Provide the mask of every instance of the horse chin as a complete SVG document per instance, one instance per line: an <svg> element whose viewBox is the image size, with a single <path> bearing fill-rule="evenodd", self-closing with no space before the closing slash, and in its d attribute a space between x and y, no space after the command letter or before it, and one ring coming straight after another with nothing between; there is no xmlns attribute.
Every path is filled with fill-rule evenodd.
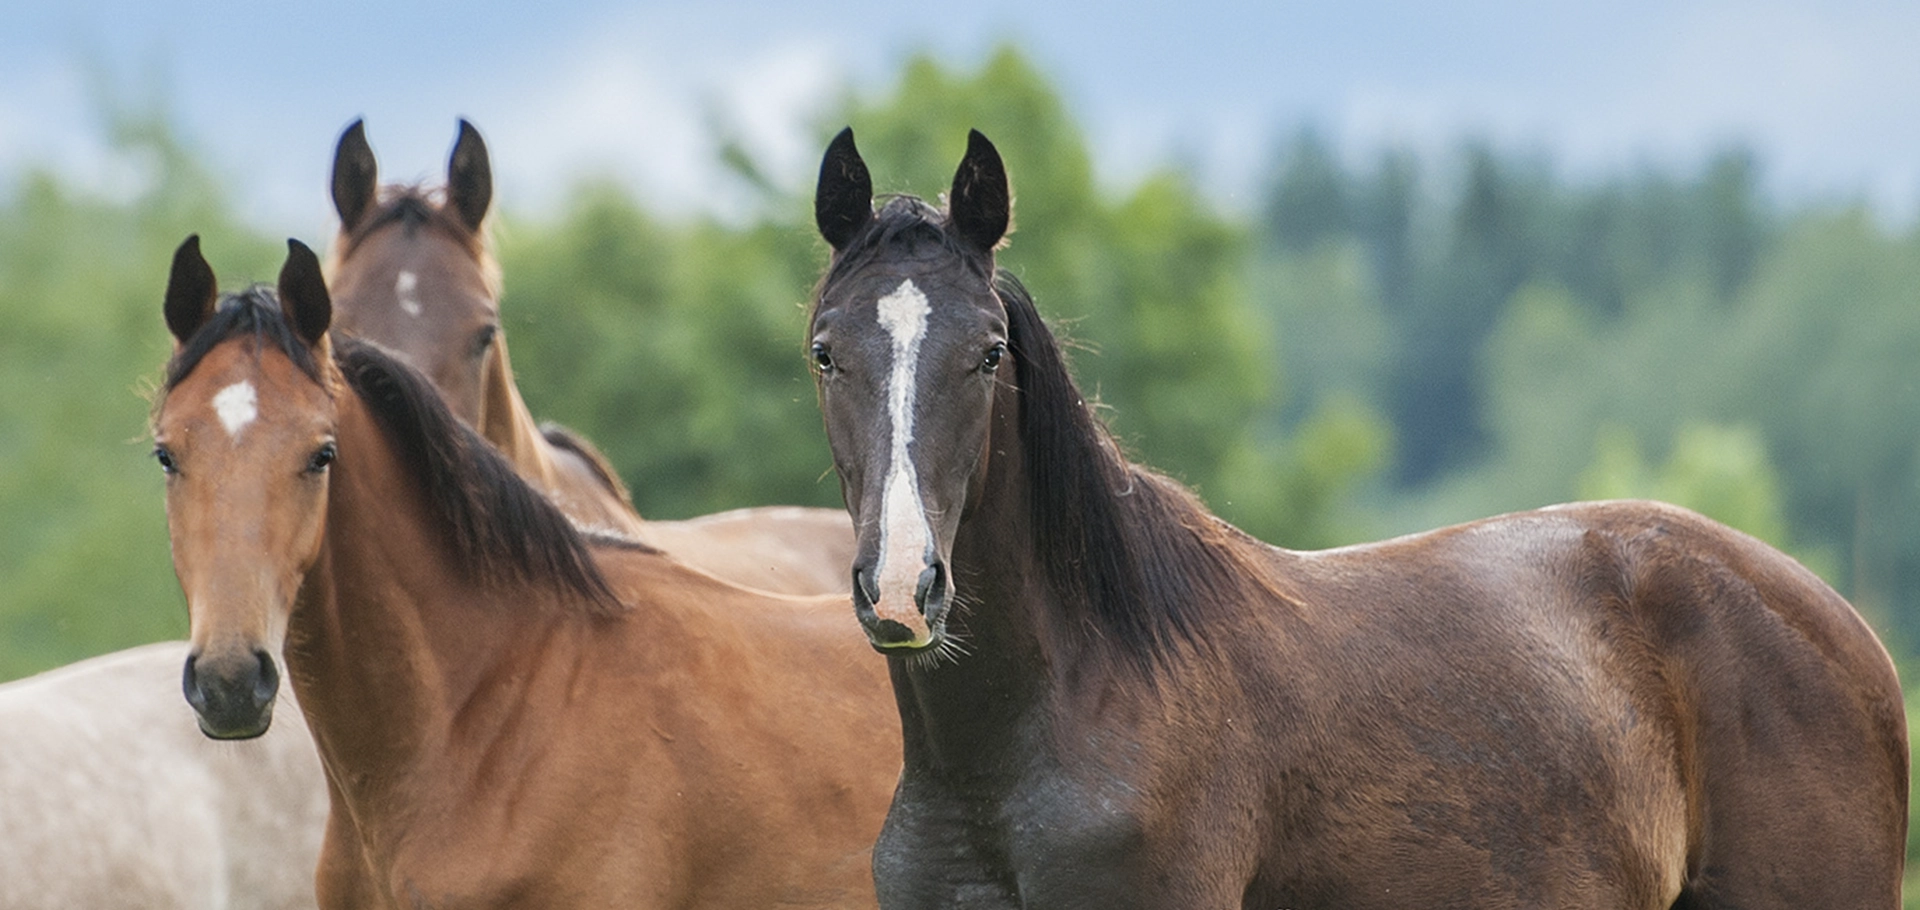
<svg viewBox="0 0 1920 910"><path fill-rule="evenodd" d="M944 629L936 625L930 627L924 638L913 637L904 625L889 620L880 620L881 629L867 629L867 637L872 648L879 653L897 656L908 656L935 651L945 640ZM896 635L903 631L909 636L903 640ZM896 632L892 637L887 632Z"/></svg>
<svg viewBox="0 0 1920 910"><path fill-rule="evenodd" d="M238 741L258 738L268 731L272 723L273 703L270 702L252 718L246 719L228 717L212 721L207 717L196 712L196 718L200 731L211 740Z"/></svg>

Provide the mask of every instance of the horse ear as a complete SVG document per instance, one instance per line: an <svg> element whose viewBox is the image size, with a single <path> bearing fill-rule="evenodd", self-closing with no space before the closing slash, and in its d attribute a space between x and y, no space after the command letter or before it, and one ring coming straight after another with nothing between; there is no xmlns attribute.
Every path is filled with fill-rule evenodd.
<svg viewBox="0 0 1920 910"><path fill-rule="evenodd" d="M823 236L836 251L842 249L872 218L872 183L870 174L856 147L851 127L846 127L830 143L822 162L815 200L816 225Z"/></svg>
<svg viewBox="0 0 1920 910"><path fill-rule="evenodd" d="M289 239L287 258L278 278L278 294L282 311L308 346L317 345L327 332L331 317L331 301L318 259L311 249L297 240Z"/></svg>
<svg viewBox="0 0 1920 910"><path fill-rule="evenodd" d="M1011 214L1011 193L1006 170L999 154L991 142L977 130L970 130L967 150L956 172L949 195L949 218L964 238L981 251L991 251L1007 233Z"/></svg>
<svg viewBox="0 0 1920 910"><path fill-rule="evenodd" d="M341 219L343 230L352 230L372 207L376 199L378 174L376 160L365 136L364 121L357 118L342 135L337 145L333 170L331 191L336 210Z"/></svg>
<svg viewBox="0 0 1920 910"><path fill-rule="evenodd" d="M464 118L459 123L459 135L449 161L448 172L448 197L469 229L478 231L490 205L492 190L490 160L486 146L478 131Z"/></svg>
<svg viewBox="0 0 1920 910"><path fill-rule="evenodd" d="M185 344L214 312L217 299L217 278L201 253L199 236L195 234L186 238L174 255L163 309L166 323L178 343Z"/></svg>

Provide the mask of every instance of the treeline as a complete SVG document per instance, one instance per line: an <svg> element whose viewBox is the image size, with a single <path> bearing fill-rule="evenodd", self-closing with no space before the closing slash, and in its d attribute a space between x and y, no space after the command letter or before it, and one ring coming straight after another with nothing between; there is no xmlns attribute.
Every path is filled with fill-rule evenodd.
<svg viewBox="0 0 1920 910"><path fill-rule="evenodd" d="M1074 369L1133 455L1193 485L1220 513L1266 539L1295 548L1334 545L1515 508L1589 496L1652 495L1694 506L1792 550L1861 602L1897 649L1920 620L1920 395L1910 362L1920 346L1920 232L1888 230L1856 207L1781 207L1759 190L1760 161L1731 151L1686 174L1648 170L1601 180L1570 181L1543 161L1472 142L1443 157L1398 150L1356 156L1303 129L1276 148L1267 198L1253 215L1223 213L1176 167L1117 189L1095 180L1088 141L1046 79L1014 49L965 70L915 58L883 93L850 96L818 124L820 141L850 122L882 192L942 193L972 126L991 135L1007 160L1016 192L1016 232L1002 257L1075 349ZM122 150L153 163L157 179L134 200L97 200L42 172L0 188L0 648L0 679L186 630L183 607L169 567L158 471L146 458L143 394L169 349L157 309L171 247L197 230L220 275L269 279L278 265L278 239L241 224L202 159L158 120L116 124ZM618 186L586 182L552 219L521 218L505 197L498 232L506 339L533 410L594 438L629 482L643 515L674 518L756 503L840 504L804 360L804 307L827 254L810 225L810 187L776 186L736 145L723 156L762 195L762 216L749 224L662 217ZM332 225L313 225L302 238L324 243Z"/></svg>

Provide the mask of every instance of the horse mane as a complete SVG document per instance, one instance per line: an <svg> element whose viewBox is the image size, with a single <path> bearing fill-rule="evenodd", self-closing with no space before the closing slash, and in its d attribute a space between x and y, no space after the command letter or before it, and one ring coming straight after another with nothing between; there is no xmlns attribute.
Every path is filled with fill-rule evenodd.
<svg viewBox="0 0 1920 910"><path fill-rule="evenodd" d="M1178 643L1201 643L1202 617L1214 605L1241 602L1262 571L1245 560L1243 545L1250 538L1210 512L1186 487L1161 474L1130 462L1074 384L1062 349L1038 313L1030 293L1010 272L996 271L994 288L1007 313L1021 406L1019 423L1031 493L1029 509L1040 564L1059 597L1080 610L1126 652L1150 664Z"/></svg>
<svg viewBox="0 0 1920 910"><path fill-rule="evenodd" d="M925 251L922 255L950 254L959 258L967 267L983 277L992 276L994 269L992 255L973 250L950 230L946 214L917 197L905 193L880 196L885 201L869 222L835 254L816 291L815 300L822 299L837 283L903 243Z"/></svg>
<svg viewBox="0 0 1920 910"><path fill-rule="evenodd" d="M321 382L321 371L310 349L284 317L274 287L264 284L256 284L239 292L223 296L216 306L214 314L181 345L166 365L161 398L188 375L212 349L229 339L247 332L254 337L257 351L268 344L281 351L314 382Z"/></svg>
<svg viewBox="0 0 1920 910"><path fill-rule="evenodd" d="M335 336L335 359L349 387L360 397L397 450L442 521L457 552L483 577L547 582L575 594L591 615L613 615L624 610L591 556L588 543L641 547L618 538L585 535L552 502L526 482L502 455L450 411L431 381L375 344L350 337Z"/></svg>
<svg viewBox="0 0 1920 910"><path fill-rule="evenodd" d="M957 256L964 266L989 279L1007 314L1021 408L1020 429L1031 492L1029 507L1038 560L1055 595L1125 653L1149 668L1181 643L1203 644L1201 616L1216 604L1239 602L1264 573L1245 559L1247 536L1209 511L1196 496L1174 480L1128 460L1074 383L1062 349L1040 316L1030 293L1013 274L995 267L992 252L974 249L955 233L947 214L915 196L890 196L870 222L836 252L815 294L818 302L838 283L904 243L919 257Z"/></svg>
<svg viewBox="0 0 1920 910"><path fill-rule="evenodd" d="M606 456L588 440L566 427L555 422L547 421L539 425L540 434L551 446L571 452L582 460L594 474L598 481L623 502L631 504L631 493Z"/></svg>

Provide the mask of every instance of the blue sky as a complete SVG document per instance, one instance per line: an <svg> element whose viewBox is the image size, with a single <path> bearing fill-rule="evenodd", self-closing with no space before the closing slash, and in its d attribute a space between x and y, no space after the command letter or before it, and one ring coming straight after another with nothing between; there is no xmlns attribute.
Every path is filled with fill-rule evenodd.
<svg viewBox="0 0 1920 910"><path fill-rule="evenodd" d="M1191 162L1226 206L1246 206L1279 138L1309 120L1356 158L1392 141L1442 151L1466 133L1491 137L1503 147L1548 153L1568 174L1601 174L1652 163L1685 169L1732 141L1759 151L1770 186L1787 198L1865 198L1895 221L1912 220L1920 194L1920 3L1801 0L1576 3L1548 0L1407 3L1378 0L1186 4L983 2L934 6L860 0L826 7L756 0L671 4L554 0L545 3L347 2L154 3L149 0L40 0L8 12L0 32L0 187L28 164L50 164L103 193L138 186L140 168L106 153L97 120L99 85L123 99L164 98L192 143L209 155L252 221L309 237L331 228L324 189L332 141L352 118L364 115L387 177L430 177L440 173L458 115L472 118L490 141L503 205L532 213L552 207L581 173L613 174L668 211L728 208L730 187L713 166L708 119L715 110L737 125L781 177L803 187L820 152L803 126L840 87L880 88L916 49L970 67L1000 40L1017 40L1061 88L1093 143L1102 179L1118 184L1167 159Z"/></svg>

